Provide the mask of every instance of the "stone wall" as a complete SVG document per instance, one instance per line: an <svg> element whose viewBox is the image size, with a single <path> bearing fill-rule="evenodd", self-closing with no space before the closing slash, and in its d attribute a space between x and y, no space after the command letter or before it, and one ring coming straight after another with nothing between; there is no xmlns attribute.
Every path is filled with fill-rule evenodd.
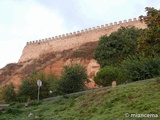
<svg viewBox="0 0 160 120"><path fill-rule="evenodd" d="M141 23L140 21L135 18L132 21L132 19L121 21L108 24L95 27L79 31L71 33L69 33L53 37L40 40L39 40L28 42L27 43L25 47L19 60L19 63L28 61L29 60L37 58L42 54L43 54L54 51L61 51L66 50L71 48L75 48L85 43L89 42L98 41L100 36L105 35L109 35L113 32L118 30L119 28L123 26L123 27L130 26L134 26L138 28L142 28L143 29L147 27L145 23Z"/></svg>

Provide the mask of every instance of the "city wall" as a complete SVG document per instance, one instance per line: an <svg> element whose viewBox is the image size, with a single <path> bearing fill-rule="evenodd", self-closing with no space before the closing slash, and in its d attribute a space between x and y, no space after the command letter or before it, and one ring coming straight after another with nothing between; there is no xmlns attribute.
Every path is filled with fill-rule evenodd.
<svg viewBox="0 0 160 120"><path fill-rule="evenodd" d="M141 28L143 29L147 27L146 24L141 22L135 18L134 19L124 20L123 22L121 21L103 25L79 31L71 33L67 33L62 35L57 36L43 39L34 41L27 42L26 46L25 47L19 60L19 63L23 62L27 62L29 60L38 58L41 54L43 54L54 51L61 51L66 50L71 48L75 48L85 43L89 42L98 41L100 36L105 35L109 35L113 32L118 30L121 27L131 26L135 26L137 28Z"/></svg>

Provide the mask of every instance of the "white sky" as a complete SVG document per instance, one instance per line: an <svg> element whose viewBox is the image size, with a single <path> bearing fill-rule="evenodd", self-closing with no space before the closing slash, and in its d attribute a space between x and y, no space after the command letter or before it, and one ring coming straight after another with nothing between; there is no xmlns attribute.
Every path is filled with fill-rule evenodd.
<svg viewBox="0 0 160 120"><path fill-rule="evenodd" d="M66 33L72 32L83 29L100 25L108 23L132 18L137 17L141 15L145 15L145 7L155 7L156 9L160 9L160 0L101 0L0 0L0 68L4 67L6 64L18 62L19 59L22 53L22 51L25 46L27 41L31 41L45 38L52 37L56 35L60 35Z"/></svg>

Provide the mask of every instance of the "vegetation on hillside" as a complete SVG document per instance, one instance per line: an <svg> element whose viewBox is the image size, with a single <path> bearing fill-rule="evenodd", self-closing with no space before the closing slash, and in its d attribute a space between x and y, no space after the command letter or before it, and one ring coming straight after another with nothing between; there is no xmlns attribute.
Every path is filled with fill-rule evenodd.
<svg viewBox="0 0 160 120"><path fill-rule="evenodd" d="M35 72L32 72L28 78L24 79L17 94L14 90L13 84L8 85L2 92L4 100L11 105L4 111L0 111L0 120L7 120L14 119L19 120L23 119L28 120L37 119L41 120L46 119L53 119L57 120L70 119L70 120L75 119L79 120L84 119L100 120L123 119L131 119L131 114L153 114L160 115L160 105L159 101L160 97L160 78L158 78L141 82L133 83L126 85L125 84L126 83L160 76L160 15L160 11L153 8L146 8L147 16L141 16L140 18L147 24L148 28L145 30L138 29L133 27L120 28L118 31L113 33L109 36L102 36L96 49L94 54L96 59L100 63L101 67L100 71L96 75L94 79L97 84L101 86L109 86L112 81L117 81L118 84L124 84L114 88L97 92L90 93L83 95L79 96L79 95L68 97L64 96L64 98L57 98L51 101L47 101L38 103L35 101L37 97L37 87L36 82L38 79L42 80L43 86L42 84L40 98L44 98L52 96L63 95L69 93L77 92L85 89L84 84L87 80L87 75L86 75L84 67L78 64L67 66L65 66L60 78L58 78L53 74L47 74ZM87 52L75 50L71 56L78 57L84 57ZM21 103L10 103L14 101L26 102L28 98L34 101L28 101L29 105L24 107ZM139 119L146 120L146 116ZM68 52L63 52L64 57ZM158 120L157 115L154 119Z"/></svg>
<svg viewBox="0 0 160 120"><path fill-rule="evenodd" d="M44 101L38 104L35 102L31 102L29 106L25 107L19 103L13 104L7 108L4 112L5 113L0 113L0 120L14 120L12 119L19 120L36 120L34 119L41 120L96 120L117 120L115 119L123 120L127 119L144 120L150 119L159 120L159 118L156 114L160 115L160 105L159 101L160 97L160 78L155 78L157 79L153 79L135 83L124 85L119 86L109 89L91 93L88 93L83 95L79 95L71 96L67 98L57 98L50 101ZM131 114L135 114L135 116L138 114L155 114L155 117L131 117Z"/></svg>
<svg viewBox="0 0 160 120"><path fill-rule="evenodd" d="M40 88L40 99L41 99L53 96L59 95L76 92L80 91L85 90L85 86L84 83L87 82L87 76L85 70L85 69L82 65L78 64L71 64L73 65L65 66L64 65L64 69L60 78L59 78L52 73L48 74L45 74L41 72L32 72L29 77L23 80L21 85L20 86L18 92L17 90L17 94L14 90L14 88L13 84L10 85L5 88L3 92L3 97L6 103L17 101L26 102L28 99L35 100L37 99L37 88L38 88L37 84L37 80L41 80L42 81L42 85Z"/></svg>
<svg viewBox="0 0 160 120"><path fill-rule="evenodd" d="M38 79L42 81L42 86L40 88L40 99L44 98L49 97L50 93L49 94L50 88L50 84L53 82L58 80L58 79L53 73L47 74L45 74L41 72L37 73L39 72L34 72L30 75L31 76L27 78L22 81L22 83L19 88L18 93L18 97L20 101L27 101L28 97L30 99L37 99L37 81Z"/></svg>
<svg viewBox="0 0 160 120"><path fill-rule="evenodd" d="M112 33L108 36L102 36L99 40L99 42L94 54L94 58L97 60L101 67L109 66L112 65L116 65L118 64L130 55L133 55L137 53L136 49L137 47L137 41L138 37L144 33L144 30L133 27L122 27L117 31Z"/></svg>
<svg viewBox="0 0 160 120"><path fill-rule="evenodd" d="M14 90L14 85L12 83L8 85L3 89L2 94L2 98L6 101L4 102L8 103L16 101L16 92Z"/></svg>
<svg viewBox="0 0 160 120"><path fill-rule="evenodd" d="M145 22L147 25L147 31L146 29L144 37L143 35L139 38L138 43L138 48L137 46L138 51L143 53L144 56L153 56L157 55L160 56L160 9L158 10L154 8L146 7L147 15L145 16L140 16L140 20Z"/></svg>
<svg viewBox="0 0 160 120"><path fill-rule="evenodd" d="M126 79L126 75L124 74L123 70L120 70L122 69L117 67L111 66L107 66L103 68L101 68L101 69L96 75L94 79L95 82L99 85L103 87L108 86L110 86L113 81L116 81L117 84L121 84L127 82L125 81L129 79Z"/></svg>
<svg viewBox="0 0 160 120"><path fill-rule="evenodd" d="M129 81L135 81L142 80L150 78L152 78L160 76L160 57L148 57L136 56L132 56L122 62L120 67L123 72L124 75L125 73L125 78Z"/></svg>
<svg viewBox="0 0 160 120"><path fill-rule="evenodd" d="M108 36L102 36L99 41L98 45L94 53L95 58L101 66L101 70L97 73L94 79L97 84L101 86L109 86L113 81L117 81L118 84L122 84L128 82L136 81L160 76L160 59L159 55L160 41L159 31L160 26L159 21L160 23L160 11L153 8L146 8L147 12L147 16L141 16L141 20L143 20L147 24L148 28L144 30L133 27L120 28L117 32L113 32ZM87 76L84 67L80 65L73 65L65 67L59 80L54 74L46 75L42 73L37 73L33 72L30 76L23 81L18 92L16 100L22 101L26 101L28 98L32 99L36 99L37 93L37 88L36 81L41 78L43 85L41 89L40 99L52 96L76 92L84 90L84 82L87 81ZM84 50L75 50L71 56L74 57L83 57L88 54ZM66 56L68 51L63 51L61 55ZM93 52L90 50L95 50L91 46L88 53ZM52 57L56 57L56 55L51 53ZM146 50L149 48L150 53Z"/></svg>
<svg viewBox="0 0 160 120"><path fill-rule="evenodd" d="M97 84L103 86L107 86L111 84L112 82L116 80L119 84L122 83L136 81L151 78L160 76L160 23L160 10L157 10L153 8L148 8L147 6L146 10L147 12L147 16L140 16L141 20L147 24L148 28L144 30L138 29L133 27L129 28L121 28L117 31L113 33L112 32L110 36L102 36L99 41L98 45L95 51L95 58L101 66L101 70L97 73L94 79ZM116 71L119 70L118 72Z"/></svg>
<svg viewBox="0 0 160 120"><path fill-rule="evenodd" d="M78 64L73 64L75 65L65 66L60 79L60 86L59 84L61 92L65 93L64 94L77 92L80 91L85 90L85 86L84 83L87 82L87 75L85 71L85 69L82 65Z"/></svg>

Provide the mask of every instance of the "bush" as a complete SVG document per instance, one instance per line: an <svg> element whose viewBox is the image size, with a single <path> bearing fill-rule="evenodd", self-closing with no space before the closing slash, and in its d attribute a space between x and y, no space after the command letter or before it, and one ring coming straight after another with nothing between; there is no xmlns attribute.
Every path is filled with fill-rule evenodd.
<svg viewBox="0 0 160 120"><path fill-rule="evenodd" d="M121 65L122 65L122 69L125 69L126 71L126 73L128 77L131 81L136 81L150 78L157 77L160 75L160 58L158 57L153 57L155 58L149 57L147 57L147 58L139 56L140 55L134 55L136 56L131 56L127 59L123 61Z"/></svg>
<svg viewBox="0 0 160 120"><path fill-rule="evenodd" d="M22 113L21 109L20 111L19 108L12 108L10 107L6 109L6 113L9 114L17 115Z"/></svg>
<svg viewBox="0 0 160 120"><path fill-rule="evenodd" d="M36 99L37 95L37 88L36 83L31 83L27 80L23 80L21 85L20 85L18 93L18 97L19 101L26 102L28 98L35 99Z"/></svg>
<svg viewBox="0 0 160 120"><path fill-rule="evenodd" d="M51 90L50 96L56 96L61 94L61 93L60 89L61 91L60 86L60 80L56 79L54 79L50 84L50 92Z"/></svg>
<svg viewBox="0 0 160 120"><path fill-rule="evenodd" d="M37 91L38 87L37 85L37 81L39 78L42 82L42 86L40 88L40 99L48 97L50 97L50 92L49 94L51 84L56 80L57 80L57 78L54 74L50 73L51 74L46 74L39 72L41 73L35 72L31 74L30 77L29 77L22 81L22 83L19 88L18 95L20 101L26 102L28 98L32 99L33 100L37 99Z"/></svg>
<svg viewBox="0 0 160 120"><path fill-rule="evenodd" d="M10 106L16 108L21 108L22 106L22 104L18 102L12 102L11 101Z"/></svg>
<svg viewBox="0 0 160 120"><path fill-rule="evenodd" d="M19 103L13 102L10 104L11 105L7 107L6 112L7 114L11 114L16 115L21 114L23 112L19 109L23 106Z"/></svg>
<svg viewBox="0 0 160 120"><path fill-rule="evenodd" d="M94 80L96 83L97 84L104 87L107 86L111 86L112 81L116 81L118 85L119 84L126 82L127 78L125 79L124 71L123 73L122 70L116 67L111 66L107 66L107 67L102 68L96 75L94 78Z"/></svg>
<svg viewBox="0 0 160 120"><path fill-rule="evenodd" d="M16 101L16 92L14 90L14 85L12 83L10 84L3 89L2 94L2 98L6 101L4 102L8 103Z"/></svg>
<svg viewBox="0 0 160 120"><path fill-rule="evenodd" d="M66 66L65 66L62 72L62 74L61 79L59 85L60 83L60 89L64 94L76 92L84 90L85 86L84 83L87 79L87 76L85 72L85 68L82 65L78 64L72 64L74 65Z"/></svg>

